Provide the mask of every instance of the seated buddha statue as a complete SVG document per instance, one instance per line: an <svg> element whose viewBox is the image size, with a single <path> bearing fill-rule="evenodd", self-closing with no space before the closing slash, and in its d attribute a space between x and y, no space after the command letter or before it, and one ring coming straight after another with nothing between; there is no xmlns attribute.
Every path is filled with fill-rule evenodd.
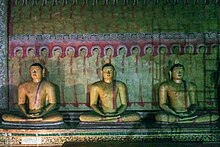
<svg viewBox="0 0 220 147"><path fill-rule="evenodd" d="M127 91L126 86L123 82L115 80L114 79L115 69L113 65L109 63L106 63L102 68L102 74L103 80L91 84L90 89L90 106L93 110L93 112L89 112L86 114L82 114L80 117L80 121L83 122L135 122L140 120L140 115L137 113L133 113L125 112L127 107Z"/></svg>
<svg viewBox="0 0 220 147"><path fill-rule="evenodd" d="M169 122L178 123L188 123L207 122L211 122L217 120L219 117L219 115L212 112L204 111L201 112L197 110L196 86L194 83L185 81L183 78L184 74L184 66L178 63L173 65L170 70L170 80L165 82L160 85L159 90L159 104L160 108L164 111L158 112L155 117L156 121L161 122L166 122L171 123Z"/></svg>
<svg viewBox="0 0 220 147"><path fill-rule="evenodd" d="M31 80L23 83L19 85L18 90L18 105L20 109L21 113L15 114L3 114L2 118L4 122L18 122L37 123L46 123L61 122L63 121L63 117L59 113L55 111L55 109L57 105L55 89L54 85L50 82L43 79L44 71L45 70L42 65L38 63L35 63L30 66L30 70L29 71L31 76Z"/></svg>

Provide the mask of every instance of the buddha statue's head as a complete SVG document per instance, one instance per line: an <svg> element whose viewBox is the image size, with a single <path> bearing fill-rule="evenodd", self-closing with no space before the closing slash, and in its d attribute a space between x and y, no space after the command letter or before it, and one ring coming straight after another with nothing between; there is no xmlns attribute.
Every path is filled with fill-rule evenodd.
<svg viewBox="0 0 220 147"><path fill-rule="evenodd" d="M185 70L183 65L178 63L176 64L175 64L171 67L169 73L170 71L169 75L170 73L170 79L173 80L182 80L184 75L184 70Z"/></svg>
<svg viewBox="0 0 220 147"><path fill-rule="evenodd" d="M40 82L44 76L44 70L43 66L39 63L33 63L30 67L29 71L32 79L34 83L35 82Z"/></svg>
<svg viewBox="0 0 220 147"><path fill-rule="evenodd" d="M115 69L113 65L109 63L107 63L103 65L102 70L102 74L104 81L106 81L110 80L109 83L114 77L115 73Z"/></svg>

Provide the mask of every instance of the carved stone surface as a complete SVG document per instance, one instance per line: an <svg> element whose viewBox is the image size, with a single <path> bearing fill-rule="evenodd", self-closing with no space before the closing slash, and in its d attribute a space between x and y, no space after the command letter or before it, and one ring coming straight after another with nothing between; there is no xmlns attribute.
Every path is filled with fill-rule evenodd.
<svg viewBox="0 0 220 147"><path fill-rule="evenodd" d="M8 102L7 95L7 87L4 85L6 85L7 77L7 48L6 50L7 46L7 19L6 18L7 14L5 2L6 3L4 0L2 1L0 1L0 108L2 109L7 108L7 100Z"/></svg>
<svg viewBox="0 0 220 147"><path fill-rule="evenodd" d="M61 125L57 125L49 127L44 127L44 126L33 128L35 127L23 126L18 125L16 126L4 125L0 124L0 146L3 145L19 145L21 146L26 144L30 140L34 141L32 143L36 143L43 145L61 145L66 142L86 142L84 143L93 142L123 142L121 143L142 142L154 143L163 142L175 143L179 142L184 143L184 142L205 143L219 143L220 139L220 122L205 123L193 124L195 123L187 124L175 124L171 123L169 124L155 123L151 118L145 119L140 123L107 123L100 125L100 123L81 123L77 120L81 112L76 113L70 113L62 114L71 118L66 118L65 123Z"/></svg>
<svg viewBox="0 0 220 147"><path fill-rule="evenodd" d="M165 127L163 132L158 129L125 129L127 130L119 129L92 129L88 130L80 129L71 129L67 130L65 129L43 130L24 130L26 129L18 130L7 130L0 129L0 143L9 145L17 145L26 144L25 140L32 139L35 143L43 145L50 145L52 144L57 145L61 145L66 142L150 142L160 142L169 141L170 143L175 142L187 142L191 141L196 142L204 142L208 143L210 142L214 143L220 141L219 134L219 129L214 129L218 131L213 132L213 129L209 130L207 127L202 130L197 128L182 128L175 127L173 128L169 127ZM195 131L189 131L193 129Z"/></svg>

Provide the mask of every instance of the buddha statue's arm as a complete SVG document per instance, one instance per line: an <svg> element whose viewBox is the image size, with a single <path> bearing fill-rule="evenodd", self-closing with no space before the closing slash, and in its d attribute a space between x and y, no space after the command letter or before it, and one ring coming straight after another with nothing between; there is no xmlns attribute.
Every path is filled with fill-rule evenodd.
<svg viewBox="0 0 220 147"><path fill-rule="evenodd" d="M167 93L167 86L165 85L161 85L159 89L159 105L161 108L162 109L167 112L172 114L176 116L180 116L175 112L177 111L175 111L169 106L167 102L168 101L167 98L168 100Z"/></svg>
<svg viewBox="0 0 220 147"><path fill-rule="evenodd" d="M41 117L52 111L56 108L56 103L49 103L48 105L44 107L38 117Z"/></svg>
<svg viewBox="0 0 220 147"><path fill-rule="evenodd" d="M197 102L196 89L196 85L193 84L189 86L189 92L190 104L191 104L188 110L188 114L190 115L195 113L197 109Z"/></svg>
<svg viewBox="0 0 220 147"><path fill-rule="evenodd" d="M30 118L30 115L28 113L26 107L27 109L26 104L26 92L24 87L22 86L24 85L19 85L18 90L18 105L20 109L21 112L28 118Z"/></svg>
<svg viewBox="0 0 220 147"><path fill-rule="evenodd" d="M41 114L40 112L40 117L52 111L56 108L57 102L56 98L55 87L53 85L49 84L50 86L47 87L47 91L48 103L45 107L43 107ZM43 100L42 98L41 100Z"/></svg>
<svg viewBox="0 0 220 147"><path fill-rule="evenodd" d="M90 87L90 107L97 113L102 116L105 116L105 114L100 108L98 105L98 95L97 88L99 88L93 85Z"/></svg>
<svg viewBox="0 0 220 147"><path fill-rule="evenodd" d="M120 83L118 88L119 92L120 102L121 100L121 105L118 109L116 113L116 115L119 115L124 112L127 108L127 92L126 85L124 83Z"/></svg>

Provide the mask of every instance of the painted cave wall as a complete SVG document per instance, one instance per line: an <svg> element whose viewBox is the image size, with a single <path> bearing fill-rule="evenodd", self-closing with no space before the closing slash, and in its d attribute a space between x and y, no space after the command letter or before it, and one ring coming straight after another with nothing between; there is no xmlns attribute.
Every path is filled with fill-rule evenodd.
<svg viewBox="0 0 220 147"><path fill-rule="evenodd" d="M58 1L33 1L8 1L9 11L8 17L9 21L8 26L9 39L8 56L9 109L16 109L17 99L17 88L18 84L30 79L28 72L29 66L34 62L41 62L48 70L46 78L56 84L59 95L59 100L61 105L60 110L67 111L73 111L89 110L89 87L91 83L101 79L100 73L101 67L105 62L110 61L116 68L116 78L126 83L128 90L128 110L158 110L158 87L161 82L169 79L168 71L173 64L179 62L185 66L185 79L191 82L195 82L197 86L198 103L201 109L216 109L218 105L217 87L219 79L219 42L220 35L218 31L220 28L219 21L220 13L219 4L214 1L202 2L182 0L173 2L167 1L134 1L128 1L129 3L109 1L109 3L90 1L77 1L79 2L56 0Z"/></svg>

